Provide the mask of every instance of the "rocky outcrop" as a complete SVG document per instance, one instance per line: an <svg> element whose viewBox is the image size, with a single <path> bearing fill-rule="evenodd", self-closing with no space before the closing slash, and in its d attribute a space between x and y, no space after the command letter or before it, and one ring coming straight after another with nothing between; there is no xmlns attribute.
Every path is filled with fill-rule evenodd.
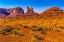
<svg viewBox="0 0 64 42"><path fill-rule="evenodd" d="M9 17L13 17L23 15L24 14L24 10L23 9L19 7L14 7L16 8L11 8L7 10L7 12L10 13Z"/></svg>
<svg viewBox="0 0 64 42"><path fill-rule="evenodd" d="M5 10L7 9L0 8L0 14L9 15L7 11Z"/></svg>
<svg viewBox="0 0 64 42"><path fill-rule="evenodd" d="M28 8L30 7L27 7L27 12L25 14L31 15L29 14L34 14L36 12L34 12L32 7Z"/></svg>
<svg viewBox="0 0 64 42"><path fill-rule="evenodd" d="M64 14L63 10L62 10L58 7L54 7L50 8L42 13L40 14L45 15L59 15L62 14L60 15Z"/></svg>
<svg viewBox="0 0 64 42"><path fill-rule="evenodd" d="M24 10L20 7L16 7L14 8L7 9L1 8L0 9L0 17L10 17L13 16L11 17L19 16L23 14L24 14Z"/></svg>
<svg viewBox="0 0 64 42"><path fill-rule="evenodd" d="M5 18L6 16L7 15L1 14L0 13L0 18Z"/></svg>
<svg viewBox="0 0 64 42"><path fill-rule="evenodd" d="M24 10L22 8L18 7L12 9L12 13L19 13L24 14Z"/></svg>
<svg viewBox="0 0 64 42"><path fill-rule="evenodd" d="M36 16L41 15L39 14L34 12L32 7L27 7L27 12L25 14L24 11L21 7L16 7L14 8L7 9L1 8L0 9L0 17L13 17L22 16L26 16L26 15L30 16L35 15L33 16L37 15ZM50 16L48 15L52 16L57 16L57 15L61 16L59 15L63 16L64 15L64 11L62 10L58 7L53 7L48 9L42 13L40 14L43 15Z"/></svg>

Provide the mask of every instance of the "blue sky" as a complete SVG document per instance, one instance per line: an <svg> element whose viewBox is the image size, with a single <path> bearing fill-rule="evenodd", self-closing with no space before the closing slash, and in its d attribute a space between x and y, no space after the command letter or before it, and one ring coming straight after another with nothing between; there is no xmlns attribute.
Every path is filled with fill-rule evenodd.
<svg viewBox="0 0 64 42"><path fill-rule="evenodd" d="M26 13L26 7L28 7L26 6L33 7L35 12L40 13L51 7L55 7L53 6L60 7L62 9L64 9L64 0L0 0L0 7L3 8L11 8L19 6L23 8Z"/></svg>

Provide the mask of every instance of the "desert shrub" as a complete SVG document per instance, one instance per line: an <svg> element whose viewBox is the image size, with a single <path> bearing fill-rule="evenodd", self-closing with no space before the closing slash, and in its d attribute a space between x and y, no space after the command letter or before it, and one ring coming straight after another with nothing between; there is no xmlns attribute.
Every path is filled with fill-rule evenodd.
<svg viewBox="0 0 64 42"><path fill-rule="evenodd" d="M47 31L52 31L54 29L51 27L44 27L43 29Z"/></svg>
<svg viewBox="0 0 64 42"><path fill-rule="evenodd" d="M7 31L2 31L2 34L5 35L5 32Z"/></svg>
<svg viewBox="0 0 64 42"><path fill-rule="evenodd" d="M52 29L53 28L49 28L47 29L51 31Z"/></svg>
<svg viewBox="0 0 64 42"><path fill-rule="evenodd" d="M1 30L8 32L12 32L10 31L17 29L15 30L19 30L21 29L17 28L11 26L7 26L5 27Z"/></svg>
<svg viewBox="0 0 64 42"><path fill-rule="evenodd" d="M32 31L37 31L37 28L31 28Z"/></svg>
<svg viewBox="0 0 64 42"><path fill-rule="evenodd" d="M31 30L33 31L37 31L37 26L31 26Z"/></svg>
<svg viewBox="0 0 64 42"><path fill-rule="evenodd" d="M60 26L59 28L64 29L64 26Z"/></svg>
<svg viewBox="0 0 64 42"><path fill-rule="evenodd" d="M0 30L3 35L5 35L7 31L8 32L10 32L14 29L10 26L5 26L7 27L2 27L1 30Z"/></svg>
<svg viewBox="0 0 64 42"><path fill-rule="evenodd" d="M29 28L29 26L25 25L24 28Z"/></svg>
<svg viewBox="0 0 64 42"><path fill-rule="evenodd" d="M21 33L19 31L21 30L18 28L13 27L9 26L7 26L5 27L1 30L1 32L4 36L5 35L7 31L8 32L11 34L15 35L19 35L20 37Z"/></svg>
<svg viewBox="0 0 64 42"><path fill-rule="evenodd" d="M34 38L38 40L42 40L43 38L37 34L34 34Z"/></svg>
<svg viewBox="0 0 64 42"><path fill-rule="evenodd" d="M22 24L18 24L16 25L22 26Z"/></svg>
<svg viewBox="0 0 64 42"><path fill-rule="evenodd" d="M23 34L21 34L18 30L15 30L11 31L11 34L19 36L23 36Z"/></svg>
<svg viewBox="0 0 64 42"><path fill-rule="evenodd" d="M60 29L56 29L56 32L60 32L61 30Z"/></svg>
<svg viewBox="0 0 64 42"><path fill-rule="evenodd" d="M11 32L14 28L10 27L12 26L8 26L3 29L2 30L7 32Z"/></svg>
<svg viewBox="0 0 64 42"><path fill-rule="evenodd" d="M55 30L51 27L49 28L46 29L50 31L51 31Z"/></svg>
<svg viewBox="0 0 64 42"><path fill-rule="evenodd" d="M38 27L33 25L32 28L36 28Z"/></svg>
<svg viewBox="0 0 64 42"><path fill-rule="evenodd" d="M48 30L48 29L45 25L43 28L44 30Z"/></svg>
<svg viewBox="0 0 64 42"><path fill-rule="evenodd" d="M38 26L37 31L40 31L44 29L40 27L39 27Z"/></svg>
<svg viewBox="0 0 64 42"><path fill-rule="evenodd" d="M41 32L40 30L41 34L46 34L46 32L42 30Z"/></svg>

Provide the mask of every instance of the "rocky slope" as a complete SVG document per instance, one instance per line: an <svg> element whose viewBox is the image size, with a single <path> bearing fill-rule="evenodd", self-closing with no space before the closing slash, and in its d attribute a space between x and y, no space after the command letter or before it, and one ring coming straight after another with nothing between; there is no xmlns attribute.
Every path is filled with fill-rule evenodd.
<svg viewBox="0 0 64 42"><path fill-rule="evenodd" d="M58 7L53 7L48 9L42 13L40 14L45 15L60 15L64 14L64 11L62 10Z"/></svg>

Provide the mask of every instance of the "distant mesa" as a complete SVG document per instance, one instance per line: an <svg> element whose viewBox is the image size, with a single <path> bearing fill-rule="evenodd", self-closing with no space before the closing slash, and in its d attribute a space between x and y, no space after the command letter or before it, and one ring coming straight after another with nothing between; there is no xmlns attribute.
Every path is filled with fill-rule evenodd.
<svg viewBox="0 0 64 42"><path fill-rule="evenodd" d="M54 7L47 9L47 10L40 14L45 15L57 15L64 14L63 10L62 10L58 7Z"/></svg>
<svg viewBox="0 0 64 42"><path fill-rule="evenodd" d="M7 11L5 10L7 9L1 8L0 9L0 18L5 17L9 15Z"/></svg>
<svg viewBox="0 0 64 42"><path fill-rule="evenodd" d="M24 10L20 7L16 7L12 9L12 13L19 13L24 14Z"/></svg>
<svg viewBox="0 0 64 42"><path fill-rule="evenodd" d="M14 17L19 16L23 14L24 14L24 10L20 7L16 7L14 8L8 9L8 13L10 13L9 17Z"/></svg>
<svg viewBox="0 0 64 42"><path fill-rule="evenodd" d="M39 13L34 12L33 7L27 7L27 12L25 14L24 11L21 7L15 7L16 8L3 9L5 8L0 8L0 17L14 17L27 15L37 15L35 16L40 15ZM42 13L41 14L41 15L51 15L49 16L54 15L63 15L64 13L63 9L62 11L59 7L53 7L48 9Z"/></svg>
<svg viewBox="0 0 64 42"><path fill-rule="evenodd" d="M5 10L7 9L1 8L0 9L0 14L9 15L7 11Z"/></svg>

